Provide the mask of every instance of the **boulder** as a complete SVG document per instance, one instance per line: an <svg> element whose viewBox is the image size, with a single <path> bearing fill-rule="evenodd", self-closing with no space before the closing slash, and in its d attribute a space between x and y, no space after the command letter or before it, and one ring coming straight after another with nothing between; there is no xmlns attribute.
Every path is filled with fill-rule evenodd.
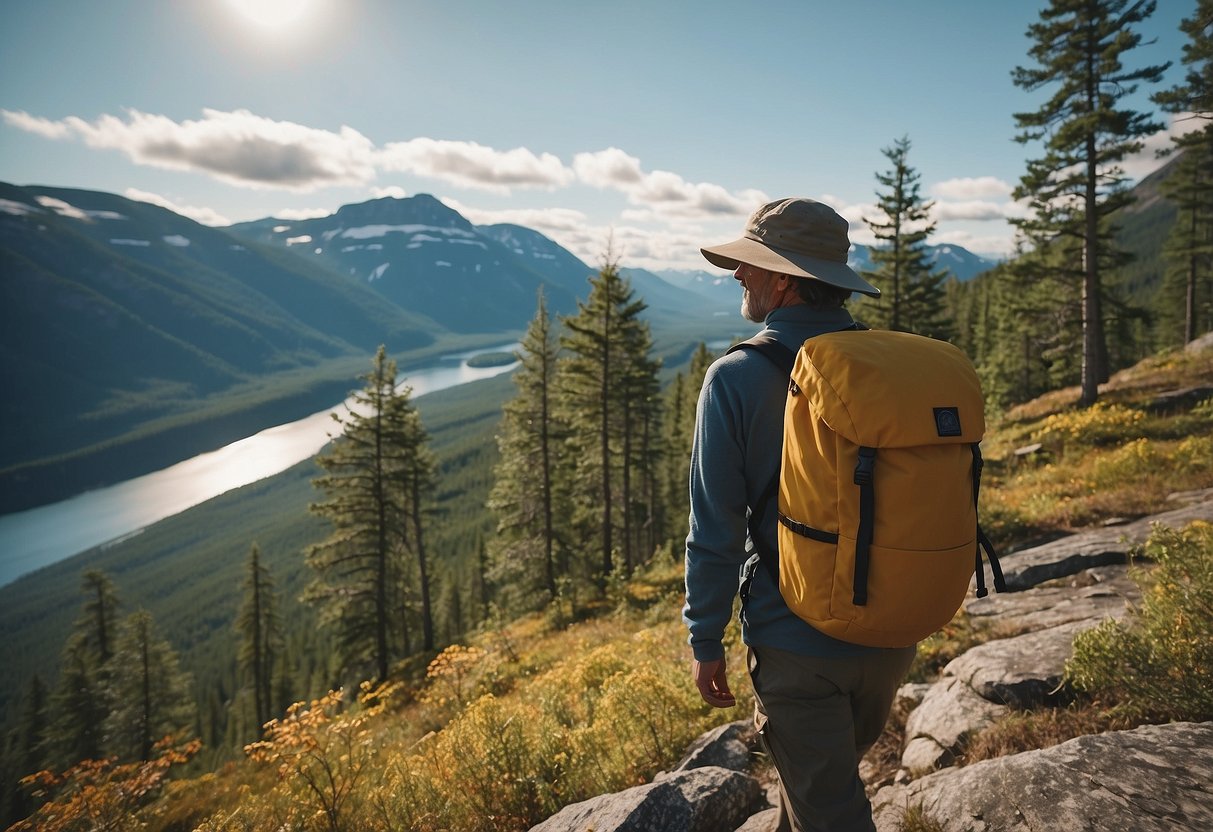
<svg viewBox="0 0 1213 832"><path fill-rule="evenodd" d="M952 676L945 676L931 687L918 707L913 710L907 719L905 734L906 746L902 756L902 766L913 774L930 771L950 764L968 739L975 733L991 725L1010 710L1005 706L996 704L980 696L961 680Z"/></svg>
<svg viewBox="0 0 1213 832"><path fill-rule="evenodd" d="M958 679L986 700L1019 709L1024 709L1043 704L1057 705L1066 698L1057 691L1063 679L1065 664L1072 654L1074 635L1098 624L1098 620L1085 620L1015 637L995 640L976 646L950 662L944 669L943 674Z"/></svg>
<svg viewBox="0 0 1213 832"><path fill-rule="evenodd" d="M531 832L662 832L666 830L684 830L688 832L732 832L765 804L762 788L756 779L740 772L709 766L671 773L660 780L617 793L603 795L564 807L561 811L532 828Z"/></svg>
<svg viewBox="0 0 1213 832"><path fill-rule="evenodd" d="M986 626L993 633L1016 634L1046 629L1077 621L1097 622L1107 618L1121 618L1129 605L1140 600L1140 590L1134 581L1128 577L1126 565L1121 564L1089 569L1070 577L1077 586L1057 586L1037 587L1028 591L1009 593L993 593L984 598L971 598L966 601L965 610L973 623Z"/></svg>
<svg viewBox="0 0 1213 832"><path fill-rule="evenodd" d="M777 832L779 813L779 808L769 808L751 816L743 825L737 828L736 832Z"/></svg>
<svg viewBox="0 0 1213 832"><path fill-rule="evenodd" d="M750 750L746 740L754 735L753 723L748 719L722 725L700 736L688 749L682 760L675 767L674 771L682 771L700 767L715 766L735 771L747 771L750 763Z"/></svg>
<svg viewBox="0 0 1213 832"><path fill-rule="evenodd" d="M1149 537L1153 523L1179 528L1194 520L1213 521L1213 500L1208 500L1159 514L1149 516L1121 526L1090 530L1017 552L1003 555L1000 559L1008 590L1012 592L1023 591L1049 580L1068 576L1093 567L1126 562L1130 549L1145 542Z"/></svg>
<svg viewBox="0 0 1213 832"><path fill-rule="evenodd" d="M908 784L882 788L873 800L877 832L897 832L906 807L918 806L946 832L1027 832L1031 830L1082 830L1092 832L1167 832L1213 830L1213 723L1178 723L1077 738L1057 746L941 771Z"/></svg>

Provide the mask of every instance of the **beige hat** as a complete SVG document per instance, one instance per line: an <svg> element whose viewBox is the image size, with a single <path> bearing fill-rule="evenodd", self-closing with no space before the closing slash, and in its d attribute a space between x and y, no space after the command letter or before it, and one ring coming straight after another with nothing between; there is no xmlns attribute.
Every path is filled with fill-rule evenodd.
<svg viewBox="0 0 1213 832"><path fill-rule="evenodd" d="M741 262L789 276L815 279L840 288L879 298L880 290L863 279L846 264L850 246L847 221L827 205L807 198L787 198L768 203L754 212L748 220L744 236L733 242L701 249L702 254L711 264L734 271Z"/></svg>

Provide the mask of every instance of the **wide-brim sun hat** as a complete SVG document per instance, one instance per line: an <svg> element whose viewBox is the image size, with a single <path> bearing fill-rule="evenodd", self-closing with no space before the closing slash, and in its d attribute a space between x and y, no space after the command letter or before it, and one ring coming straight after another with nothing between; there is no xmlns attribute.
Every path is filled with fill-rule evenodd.
<svg viewBox="0 0 1213 832"><path fill-rule="evenodd" d="M787 198L768 203L751 214L742 237L729 243L701 248L702 255L711 263L723 269L734 270L743 263L774 272L802 278L815 279L836 287L876 297L880 296L880 290L861 277L846 264L850 246L847 221L827 205L807 198Z"/></svg>

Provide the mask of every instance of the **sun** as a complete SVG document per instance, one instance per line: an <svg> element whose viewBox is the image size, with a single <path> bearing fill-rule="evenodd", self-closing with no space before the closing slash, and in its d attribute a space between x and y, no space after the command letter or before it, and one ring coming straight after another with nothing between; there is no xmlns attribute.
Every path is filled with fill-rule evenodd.
<svg viewBox="0 0 1213 832"><path fill-rule="evenodd" d="M229 4L251 22L267 30L279 30L291 28L310 17L318 4L316 0L228 0Z"/></svg>

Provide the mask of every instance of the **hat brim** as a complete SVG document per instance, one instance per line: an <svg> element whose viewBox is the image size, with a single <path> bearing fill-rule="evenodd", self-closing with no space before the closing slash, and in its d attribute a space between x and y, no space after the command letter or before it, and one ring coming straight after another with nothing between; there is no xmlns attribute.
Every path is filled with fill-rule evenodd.
<svg viewBox="0 0 1213 832"><path fill-rule="evenodd" d="M743 237L732 242L716 246L701 248L701 253L710 263L723 269L734 270L742 263L771 271L796 277L816 279L833 286L873 297L880 297L880 290L862 278L846 264L773 248L751 239Z"/></svg>

